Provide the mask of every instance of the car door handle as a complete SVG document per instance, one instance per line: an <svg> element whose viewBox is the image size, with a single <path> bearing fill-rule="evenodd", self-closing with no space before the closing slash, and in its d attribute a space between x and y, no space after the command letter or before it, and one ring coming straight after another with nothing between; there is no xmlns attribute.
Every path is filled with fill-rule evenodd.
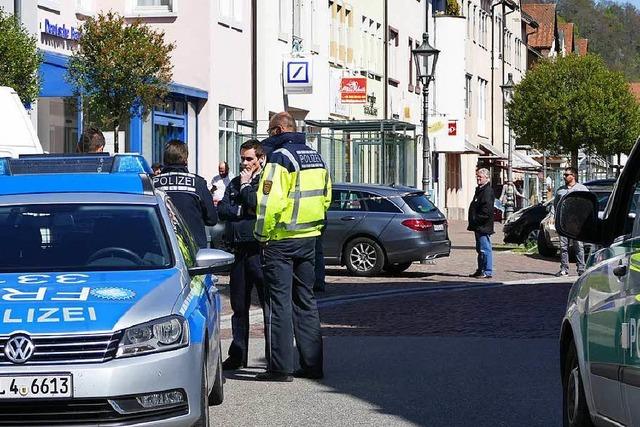
<svg viewBox="0 0 640 427"><path fill-rule="evenodd" d="M354 221L356 218L353 216L346 216L341 218L342 221Z"/></svg>
<svg viewBox="0 0 640 427"><path fill-rule="evenodd" d="M618 277L620 278L626 275L628 271L628 270L627 266L623 264L620 264L613 269L613 274Z"/></svg>

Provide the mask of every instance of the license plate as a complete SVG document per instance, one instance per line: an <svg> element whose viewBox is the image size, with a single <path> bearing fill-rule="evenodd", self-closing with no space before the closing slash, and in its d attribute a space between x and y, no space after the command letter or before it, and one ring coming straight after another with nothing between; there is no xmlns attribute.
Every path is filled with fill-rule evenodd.
<svg viewBox="0 0 640 427"><path fill-rule="evenodd" d="M434 224L433 228L435 232L436 231L444 231L444 224Z"/></svg>
<svg viewBox="0 0 640 427"><path fill-rule="evenodd" d="M0 376L0 399L18 399L67 398L72 397L72 374L46 374L42 375Z"/></svg>

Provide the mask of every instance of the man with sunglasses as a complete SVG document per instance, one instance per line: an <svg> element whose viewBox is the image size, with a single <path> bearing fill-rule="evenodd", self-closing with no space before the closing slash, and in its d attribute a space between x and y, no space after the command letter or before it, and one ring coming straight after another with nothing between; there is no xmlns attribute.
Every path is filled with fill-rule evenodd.
<svg viewBox="0 0 640 427"><path fill-rule="evenodd" d="M560 271L555 275L558 277L569 276L569 247L570 243L574 247L576 259L578 276L585 272L584 246L582 242L571 240L564 236L560 236L560 242L561 262ZM554 200L554 213L560 200L564 195L574 191L589 191L587 187L577 182L578 171L572 167L567 167L564 171L564 177L565 185L561 186L557 191Z"/></svg>

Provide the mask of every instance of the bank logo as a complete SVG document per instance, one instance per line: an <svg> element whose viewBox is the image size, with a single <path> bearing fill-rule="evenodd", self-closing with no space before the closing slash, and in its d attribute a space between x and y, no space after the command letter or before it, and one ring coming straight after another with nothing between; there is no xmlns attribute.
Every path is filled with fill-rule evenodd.
<svg viewBox="0 0 640 427"><path fill-rule="evenodd" d="M129 289L116 287L107 287L103 288L96 288L91 290L90 294L98 298L110 300L127 300L132 299L136 296L135 292Z"/></svg>
<svg viewBox="0 0 640 427"><path fill-rule="evenodd" d="M17 335L8 340L5 346L4 353L8 360L16 364L22 364L28 361L32 356L35 350L35 346L29 337L21 335Z"/></svg>

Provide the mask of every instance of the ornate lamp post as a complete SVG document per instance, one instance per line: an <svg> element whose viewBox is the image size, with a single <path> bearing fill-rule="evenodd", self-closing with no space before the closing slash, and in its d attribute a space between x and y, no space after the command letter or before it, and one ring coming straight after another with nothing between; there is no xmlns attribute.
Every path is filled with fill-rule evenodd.
<svg viewBox="0 0 640 427"><path fill-rule="evenodd" d="M422 44L411 51L416 65L417 75L423 87L423 118L422 122L423 128L423 174L422 183L423 191L428 193L430 189L430 146L428 136L428 104L429 84L434 78L437 61L440 51L429 44L428 39L428 33L424 33Z"/></svg>
<svg viewBox="0 0 640 427"><path fill-rule="evenodd" d="M507 186L507 200L505 206L505 216L507 220L514 211L514 195L513 172L513 146L511 138L511 131L510 124L507 120L508 128L507 138L508 142L508 153ZM509 72L507 82L501 85L504 100L503 107L506 111L506 106L511 102L515 85L511 74ZM503 114L503 118L507 116Z"/></svg>

